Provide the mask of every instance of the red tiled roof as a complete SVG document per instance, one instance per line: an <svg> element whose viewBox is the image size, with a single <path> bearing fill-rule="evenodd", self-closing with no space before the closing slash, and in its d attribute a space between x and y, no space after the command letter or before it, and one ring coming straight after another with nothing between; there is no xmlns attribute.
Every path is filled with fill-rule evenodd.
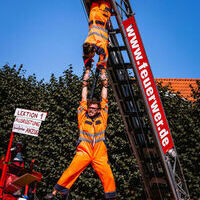
<svg viewBox="0 0 200 200"><path fill-rule="evenodd" d="M179 91L181 96L182 96L187 99L192 101L194 100L191 96L192 91L191 90L190 85L191 85L195 88L197 87L196 82L197 80L200 81L200 79L193 79L185 78L187 79L181 78L155 78L156 82L161 82L162 85L165 86L169 84L170 82L170 87L176 92L178 92Z"/></svg>

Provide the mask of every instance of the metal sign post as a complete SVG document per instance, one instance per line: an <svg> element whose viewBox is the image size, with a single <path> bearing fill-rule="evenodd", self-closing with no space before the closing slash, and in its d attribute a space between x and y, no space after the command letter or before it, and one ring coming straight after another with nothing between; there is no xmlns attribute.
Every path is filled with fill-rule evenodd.
<svg viewBox="0 0 200 200"><path fill-rule="evenodd" d="M4 185L6 178L7 167L9 160L10 162L10 156L11 158L10 154L10 150L11 148L14 135L13 131L11 131L11 135L8 147L6 156L5 161L3 167L1 178L0 183L0 200L3 196L3 191Z"/></svg>
<svg viewBox="0 0 200 200"><path fill-rule="evenodd" d="M44 121L46 119L47 113L45 112L34 111L25 109L17 108L14 115L16 116L11 133L11 135L7 151L5 161L3 162L3 166L2 173L0 181L0 199L4 198L3 197L3 193L6 179L6 176L8 168L8 163L9 163L11 158L10 151L12 146L12 142L14 137L14 132L29 135L34 136L38 136L40 127L43 120Z"/></svg>

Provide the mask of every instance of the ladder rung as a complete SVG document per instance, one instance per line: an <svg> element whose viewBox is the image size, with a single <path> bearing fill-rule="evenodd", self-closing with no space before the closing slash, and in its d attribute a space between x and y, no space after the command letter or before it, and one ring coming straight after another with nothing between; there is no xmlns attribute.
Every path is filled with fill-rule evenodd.
<svg viewBox="0 0 200 200"><path fill-rule="evenodd" d="M140 144L141 150L141 152L143 148L153 148L155 145L152 143L145 141L144 145L141 146ZM143 153L143 152L142 151L142 153ZM148 162L148 159L147 160Z"/></svg>
<svg viewBox="0 0 200 200"><path fill-rule="evenodd" d="M114 29L110 31L109 32L110 35L114 35L118 33L121 33L120 29Z"/></svg>
<svg viewBox="0 0 200 200"><path fill-rule="evenodd" d="M123 100L128 101L132 101L134 99L130 96L126 96L128 97L124 97L120 100L125 101Z"/></svg>
<svg viewBox="0 0 200 200"><path fill-rule="evenodd" d="M153 187L151 187L151 191L154 198L152 199L165 199L170 200L168 199L173 199L170 193L170 189L168 185L164 184L153 184Z"/></svg>
<svg viewBox="0 0 200 200"><path fill-rule="evenodd" d="M158 157L153 157L149 158L150 157L146 158L145 157L145 161L146 163L150 163L150 162L154 164L161 162L161 159Z"/></svg>
<svg viewBox="0 0 200 200"><path fill-rule="evenodd" d="M158 172L154 171L154 172L149 174L150 179L155 178L153 177L161 178L165 178L165 173L164 172L162 173L163 172Z"/></svg>
<svg viewBox="0 0 200 200"><path fill-rule="evenodd" d="M142 133L147 134L150 129L145 127L143 127L141 128L135 129L134 132L136 134L141 134ZM141 129L143 129L143 133L142 130Z"/></svg>
<svg viewBox="0 0 200 200"><path fill-rule="evenodd" d="M125 97L122 97L118 100L121 102L128 102L133 101L133 97L129 96ZM139 99L136 95L134 98L134 100L138 100Z"/></svg>
<svg viewBox="0 0 200 200"><path fill-rule="evenodd" d="M135 80L131 79L127 79L129 80L118 80L118 81L121 85L126 84L128 84L129 81L130 84L134 84L135 82Z"/></svg>
<svg viewBox="0 0 200 200"><path fill-rule="evenodd" d="M127 115L133 117L143 117L144 115L144 113L142 112L125 112L124 115Z"/></svg>
<svg viewBox="0 0 200 200"><path fill-rule="evenodd" d="M140 99L138 96L134 96L134 100L132 96L127 96L129 97L123 97L123 100L128 101L136 101Z"/></svg>
<svg viewBox="0 0 200 200"><path fill-rule="evenodd" d="M143 148L143 152L145 155L151 153L157 153L156 149L152 147L147 148L149 147L145 148L147 147Z"/></svg>
<svg viewBox="0 0 200 200"><path fill-rule="evenodd" d="M166 178L165 180L163 177L152 177L150 181L150 185L157 184L167 184Z"/></svg>
<svg viewBox="0 0 200 200"><path fill-rule="evenodd" d="M126 50L126 47L124 46L119 46L115 47L109 47L108 50L111 51L119 51Z"/></svg>
<svg viewBox="0 0 200 200"><path fill-rule="evenodd" d="M123 68L128 69L132 69L132 64L130 63L124 63L122 64L117 64L113 65L113 68L118 69L125 69Z"/></svg>

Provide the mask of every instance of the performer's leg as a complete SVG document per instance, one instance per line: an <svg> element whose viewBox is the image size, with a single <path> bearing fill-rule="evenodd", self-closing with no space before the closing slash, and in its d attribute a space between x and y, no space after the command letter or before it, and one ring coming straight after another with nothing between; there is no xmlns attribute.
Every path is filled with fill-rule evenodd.
<svg viewBox="0 0 200 200"><path fill-rule="evenodd" d="M103 1L105 2L102 1L99 7L102 11L103 10L108 17L109 20L111 16L111 6L109 2L110 1Z"/></svg>
<svg viewBox="0 0 200 200"><path fill-rule="evenodd" d="M64 172L58 181L54 188L57 191L63 194L67 194L69 190L75 181L82 172L89 164L91 161L91 159L87 153L79 152L77 152L73 160L70 165Z"/></svg>
<svg viewBox="0 0 200 200"><path fill-rule="evenodd" d="M103 185L104 190L105 194L105 198L107 199L111 198L115 198L117 195L115 183L113 174L108 161L107 155L105 155L100 158L99 157L95 158L92 162L92 165L94 169L100 178Z"/></svg>

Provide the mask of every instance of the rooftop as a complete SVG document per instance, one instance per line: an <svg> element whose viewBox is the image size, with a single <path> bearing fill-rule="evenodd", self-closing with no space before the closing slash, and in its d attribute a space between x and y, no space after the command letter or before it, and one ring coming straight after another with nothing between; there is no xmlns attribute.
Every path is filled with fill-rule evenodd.
<svg viewBox="0 0 200 200"><path fill-rule="evenodd" d="M179 78L155 78L156 82L160 82L163 86L169 85L170 82L170 85L171 89L172 89L176 92L180 92L180 95L187 99L191 101L195 101L194 100L191 96L191 92L192 93L190 85L191 85L195 88L197 88L196 80L200 81L200 79Z"/></svg>

